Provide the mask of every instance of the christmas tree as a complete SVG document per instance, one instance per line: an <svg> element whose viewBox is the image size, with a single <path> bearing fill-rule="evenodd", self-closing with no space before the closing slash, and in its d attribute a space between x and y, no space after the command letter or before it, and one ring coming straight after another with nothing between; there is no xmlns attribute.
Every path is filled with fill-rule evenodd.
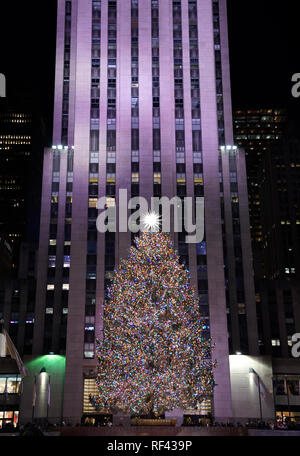
<svg viewBox="0 0 300 456"><path fill-rule="evenodd" d="M121 261L108 292L108 299L104 309L104 328L102 341L97 340L98 370L97 382L98 395L91 398L93 405L99 409L110 411L121 411L137 415L146 414L158 414L177 408L188 409L197 407L201 402L212 394L214 386L213 371L217 363L211 359L212 344L210 340L205 340L199 310L199 301L190 283L189 271L180 262L168 234L156 232L146 232L134 241L136 246L131 247L128 258Z"/></svg>

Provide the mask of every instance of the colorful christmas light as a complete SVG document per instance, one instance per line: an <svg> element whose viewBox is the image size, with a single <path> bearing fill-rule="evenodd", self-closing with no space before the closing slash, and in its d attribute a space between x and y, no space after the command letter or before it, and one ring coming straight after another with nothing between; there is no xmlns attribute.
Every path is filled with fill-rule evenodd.
<svg viewBox="0 0 300 456"><path fill-rule="evenodd" d="M108 293L108 299L104 309L104 328L102 341L97 340L98 370L97 383L98 395L91 398L92 404L99 409L112 412L119 411L135 414L161 413L176 408L188 409L195 408L205 399L211 396L215 385L213 375L217 363L210 358L213 347L211 340L205 340L203 327L208 323L202 321L199 312L199 300L190 284L189 271L180 262L169 236L165 233L153 232L145 232L140 238L136 238L136 247L131 247L128 258L121 261L119 268L115 273L113 281Z"/></svg>

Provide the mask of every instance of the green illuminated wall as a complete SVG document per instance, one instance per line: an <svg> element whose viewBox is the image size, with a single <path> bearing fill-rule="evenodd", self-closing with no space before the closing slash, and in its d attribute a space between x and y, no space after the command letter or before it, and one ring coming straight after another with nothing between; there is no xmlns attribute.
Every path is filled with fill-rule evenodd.
<svg viewBox="0 0 300 456"><path fill-rule="evenodd" d="M33 409L33 397L34 385L36 381L36 401L34 409L34 419L47 418L47 412L49 421L60 424L62 417L63 399L66 357L58 355L52 355L33 356L25 356L24 363L29 375L24 378L23 391L20 409L20 423L31 422ZM48 408L48 382L50 382L50 404ZM41 374L41 370L46 372Z"/></svg>

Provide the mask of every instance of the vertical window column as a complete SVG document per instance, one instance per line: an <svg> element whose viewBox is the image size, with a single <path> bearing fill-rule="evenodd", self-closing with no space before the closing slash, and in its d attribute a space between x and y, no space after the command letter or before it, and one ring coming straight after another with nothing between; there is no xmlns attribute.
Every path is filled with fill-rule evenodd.
<svg viewBox="0 0 300 456"><path fill-rule="evenodd" d="M185 131L184 108L183 72L183 60L182 37L182 8L181 1L173 1L173 43L174 53L173 57L174 61L174 80L175 90L174 94L175 102L175 133L176 155L176 174L177 196L182 199L186 196L186 168L185 145ZM189 262L188 246L185 242L186 233L183 229L183 233L178 233L178 250L181 261L188 266Z"/></svg>
<svg viewBox="0 0 300 456"><path fill-rule="evenodd" d="M155 197L161 197L161 145L160 122L160 66L159 43L159 4L158 0L152 0L151 9L152 33L152 84L153 106L153 180L154 186L153 193Z"/></svg>
<svg viewBox="0 0 300 456"><path fill-rule="evenodd" d="M140 177L139 172L139 27L139 13L138 0L131 0L131 149L132 153L131 164L131 198L139 196L139 187L140 189L139 180ZM131 233L131 243L133 244L137 233Z"/></svg>
<svg viewBox="0 0 300 456"><path fill-rule="evenodd" d="M69 101L70 79L70 70L71 48L71 23L72 5L72 1L66 1L65 6L65 26L64 49L64 64L63 87L63 95L62 118L62 141L61 141L64 146L68 145L68 133L69 111Z"/></svg>
<svg viewBox="0 0 300 456"><path fill-rule="evenodd" d="M48 265L47 282L44 329L44 352L46 353L51 350L52 337L53 323L54 301L56 266L57 231L58 229L58 212L60 176L60 157L62 146L54 146L53 151L53 159L52 182L51 196L50 217L50 227L48 253Z"/></svg>
<svg viewBox="0 0 300 456"><path fill-rule="evenodd" d="M107 202L106 207L116 205L116 106L117 90L116 86L117 74L117 1L108 0L108 66L107 70L108 74L108 87L107 126L107 149L106 172L106 196ZM105 259L104 263L105 269L105 273L104 284L106 293L112 277L115 266L115 233L110 232L106 232L105 237Z"/></svg>
<svg viewBox="0 0 300 456"><path fill-rule="evenodd" d="M222 74L221 49L220 26L219 0L213 0L213 17L214 39L215 56L216 78L217 104L218 125L219 139L219 144L224 146L225 142L224 115L223 91Z"/></svg>
<svg viewBox="0 0 300 456"><path fill-rule="evenodd" d="M92 38L91 59L92 63L91 76L91 100L90 147L89 172L88 219L87 248L86 292L85 322L84 335L84 358L94 358L95 352L95 323L97 264L97 232L96 227L98 194L99 174L99 144L100 122L100 77L101 55L101 0L92 0Z"/></svg>

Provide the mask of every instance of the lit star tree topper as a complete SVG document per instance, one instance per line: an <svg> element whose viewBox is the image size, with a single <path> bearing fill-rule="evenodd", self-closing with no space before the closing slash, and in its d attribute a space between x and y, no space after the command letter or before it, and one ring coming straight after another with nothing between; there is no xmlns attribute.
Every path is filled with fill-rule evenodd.
<svg viewBox="0 0 300 456"><path fill-rule="evenodd" d="M108 298L104 308L104 321L103 340L97 340L98 367L97 384L98 394L90 400L99 409L112 412L121 411L136 415L143 414L158 414L177 408L187 409L196 408L205 399L211 396L215 385L213 374L216 364L212 357L213 342L204 335L204 324L199 313L199 301L190 283L190 276L184 265L181 264L168 234L147 231L135 240L136 246L131 247L128 258L121 261L108 292ZM148 220L149 229L153 229L153 220Z"/></svg>
<svg viewBox="0 0 300 456"><path fill-rule="evenodd" d="M141 219L143 232L144 231L154 232L158 232L160 227L160 221L161 219L159 215L155 212L151 211L143 215Z"/></svg>

